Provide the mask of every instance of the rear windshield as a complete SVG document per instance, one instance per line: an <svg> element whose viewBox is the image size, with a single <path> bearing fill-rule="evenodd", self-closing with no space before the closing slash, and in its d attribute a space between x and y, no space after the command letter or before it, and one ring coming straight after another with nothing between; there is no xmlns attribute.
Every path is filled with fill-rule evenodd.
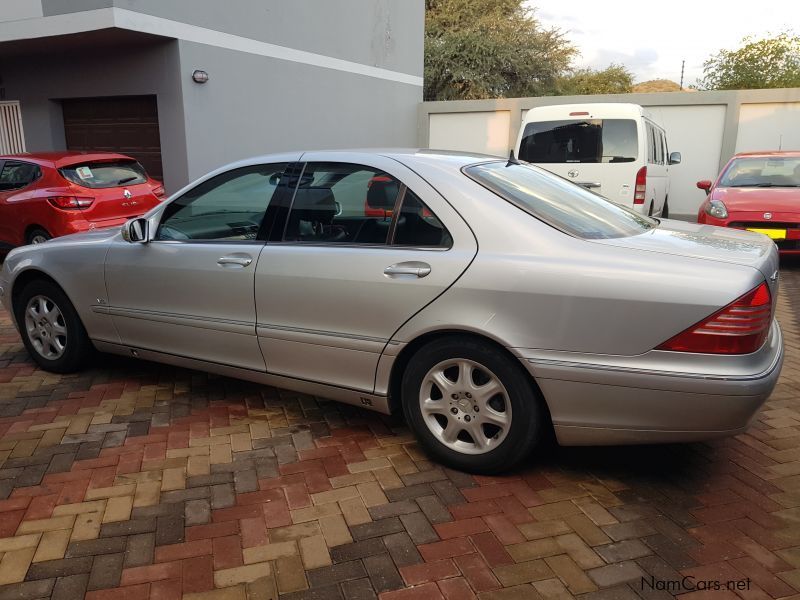
<svg viewBox="0 0 800 600"><path fill-rule="evenodd" d="M568 234L585 239L605 239L634 236L657 226L657 221L638 214L584 188L532 165L510 164L503 161L475 165L464 168L465 174L491 191L538 219Z"/></svg>
<svg viewBox="0 0 800 600"><path fill-rule="evenodd" d="M545 121L528 123L525 127L520 147L519 158L532 163L619 163L636 161L638 154L638 138L636 121L629 119L577 119L571 120Z"/></svg>
<svg viewBox="0 0 800 600"><path fill-rule="evenodd" d="M800 157L754 157L734 159L724 174L719 185L723 187L800 187Z"/></svg>
<svg viewBox="0 0 800 600"><path fill-rule="evenodd" d="M144 169L137 161L92 162L81 163L62 168L60 172L67 180L84 187L96 189L139 184L146 182L147 177Z"/></svg>

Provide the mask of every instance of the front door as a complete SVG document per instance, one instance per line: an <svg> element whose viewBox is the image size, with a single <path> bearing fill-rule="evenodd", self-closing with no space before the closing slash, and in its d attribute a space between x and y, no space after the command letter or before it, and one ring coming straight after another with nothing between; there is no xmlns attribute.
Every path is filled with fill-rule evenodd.
<svg viewBox="0 0 800 600"><path fill-rule="evenodd" d="M420 177L397 162L380 157L357 155L347 162L323 162L328 155L305 154L303 159L308 161L300 178L284 228L271 238L261 255L256 274L258 337L270 373L363 391L372 393L378 358L391 337L409 318L445 291L465 270L477 251L475 238L463 220L443 198Z"/></svg>
<svg viewBox="0 0 800 600"><path fill-rule="evenodd" d="M106 263L108 306L123 345L249 369L263 371L264 364L255 333L254 273L264 244L260 235L269 203L279 198L287 187L281 178L288 164L288 159L285 163L265 164L237 168L207 179L168 204L158 219L151 219L153 229L148 244L115 242L110 249Z"/></svg>

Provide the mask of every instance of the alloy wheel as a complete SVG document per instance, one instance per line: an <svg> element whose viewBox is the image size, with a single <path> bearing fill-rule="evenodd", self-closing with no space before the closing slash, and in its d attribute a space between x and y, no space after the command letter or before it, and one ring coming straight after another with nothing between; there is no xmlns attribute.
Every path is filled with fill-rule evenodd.
<svg viewBox="0 0 800 600"><path fill-rule="evenodd" d="M67 342L67 329L64 317L60 309L53 300L43 295L36 295L29 300L25 312L25 326L28 337L35 350L43 357L49 360L57 360L64 354Z"/></svg>
<svg viewBox="0 0 800 600"><path fill-rule="evenodd" d="M485 366L473 361L459 358L440 362L428 371L422 382L419 397L420 408L424 422L439 442L450 449L463 454L482 454L492 450L502 443L510 430L512 415L512 409L507 390L497 376Z"/></svg>

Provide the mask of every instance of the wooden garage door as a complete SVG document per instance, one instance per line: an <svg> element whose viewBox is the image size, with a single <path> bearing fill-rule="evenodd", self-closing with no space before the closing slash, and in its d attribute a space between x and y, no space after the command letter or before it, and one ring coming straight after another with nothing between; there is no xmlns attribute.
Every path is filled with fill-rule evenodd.
<svg viewBox="0 0 800 600"><path fill-rule="evenodd" d="M156 96L126 96L121 97L86 98L62 100L66 145L68 150L119 152L133 157L140 161L150 175L158 179L163 179Z"/></svg>

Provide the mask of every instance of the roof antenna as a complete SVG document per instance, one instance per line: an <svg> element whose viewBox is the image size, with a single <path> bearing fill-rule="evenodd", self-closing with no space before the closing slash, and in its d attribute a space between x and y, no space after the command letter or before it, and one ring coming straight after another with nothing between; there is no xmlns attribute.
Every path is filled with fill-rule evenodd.
<svg viewBox="0 0 800 600"><path fill-rule="evenodd" d="M516 158L514 154L513 148L510 152L509 158L506 167L508 167L512 165L521 165L520 161Z"/></svg>

